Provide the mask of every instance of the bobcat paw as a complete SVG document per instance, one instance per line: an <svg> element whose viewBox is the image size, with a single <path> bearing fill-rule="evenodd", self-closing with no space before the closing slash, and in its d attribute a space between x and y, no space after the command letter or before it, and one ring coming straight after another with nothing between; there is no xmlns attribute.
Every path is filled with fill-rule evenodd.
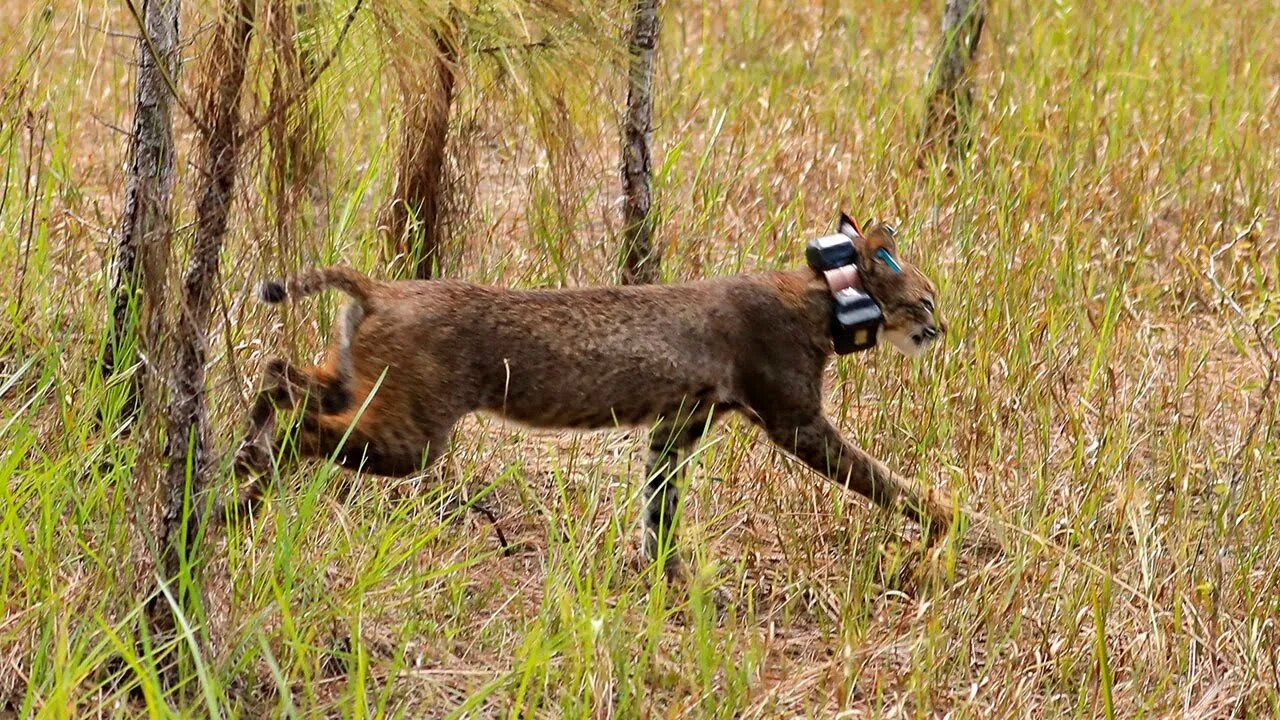
<svg viewBox="0 0 1280 720"><path fill-rule="evenodd" d="M264 475L269 471L272 459L269 450L261 444L255 442L245 441L235 453L234 464L234 471L237 476L257 476Z"/></svg>

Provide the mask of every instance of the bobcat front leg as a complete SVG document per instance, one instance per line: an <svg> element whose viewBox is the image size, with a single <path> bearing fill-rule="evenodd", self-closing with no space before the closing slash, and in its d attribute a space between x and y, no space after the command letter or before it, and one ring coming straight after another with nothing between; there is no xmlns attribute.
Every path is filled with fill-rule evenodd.
<svg viewBox="0 0 1280 720"><path fill-rule="evenodd" d="M947 534L952 518L952 506L945 493L938 491L925 491L915 483L894 473L881 463L845 440L831 423L818 411L791 417L791 421L773 420L766 422L765 429L771 441L832 481L867 497L880 506L900 512L920 524L930 543Z"/></svg>

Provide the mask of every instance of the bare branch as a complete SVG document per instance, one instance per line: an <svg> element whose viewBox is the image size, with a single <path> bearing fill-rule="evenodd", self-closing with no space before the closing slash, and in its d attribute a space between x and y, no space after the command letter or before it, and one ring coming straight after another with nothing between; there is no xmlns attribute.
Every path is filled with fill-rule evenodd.
<svg viewBox="0 0 1280 720"><path fill-rule="evenodd" d="M285 99L269 107L262 117L246 124L246 128L241 135L246 138L258 133L280 115L306 96L335 60L365 0L357 0L348 13L334 45L323 61L312 69L301 88Z"/></svg>

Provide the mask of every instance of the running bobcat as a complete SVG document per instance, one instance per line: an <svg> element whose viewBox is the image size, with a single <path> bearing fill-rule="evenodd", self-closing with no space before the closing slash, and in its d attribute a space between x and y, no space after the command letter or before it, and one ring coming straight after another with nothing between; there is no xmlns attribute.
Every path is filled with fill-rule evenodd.
<svg viewBox="0 0 1280 720"><path fill-rule="evenodd" d="M739 411L762 429L771 441L828 478L924 524L931 539L945 533L953 516L945 494L925 491L844 440L822 413L822 375L833 351L830 329L834 301L824 280L809 268L668 285L552 290L512 290L444 280L381 282L343 266L313 270L285 283L267 282L261 288L262 299L273 304L334 288L351 296L325 363L306 371L277 358L267 363L264 382L249 415L247 435L236 457L237 475L257 477L241 499L250 512L261 498L276 446L276 413L305 401L297 441L300 456L333 456L345 467L388 476L407 476L429 467L438 457L454 424L465 414L480 410L539 428L601 428L652 425L645 487L645 552L675 577L683 571L673 544L680 454L687 454L724 410ZM896 255L891 228L878 224L863 236L843 214L838 229L856 242L861 281L884 310L883 334L904 354L918 355L947 329L934 311L935 287L918 269L902 261L898 273L876 255L881 247Z"/></svg>

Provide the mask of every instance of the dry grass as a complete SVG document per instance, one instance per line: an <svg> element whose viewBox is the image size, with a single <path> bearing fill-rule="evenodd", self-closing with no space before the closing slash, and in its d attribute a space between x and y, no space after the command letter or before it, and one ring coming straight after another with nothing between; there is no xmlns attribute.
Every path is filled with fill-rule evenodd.
<svg viewBox="0 0 1280 720"><path fill-rule="evenodd" d="M920 584L894 579L915 530L825 486L733 422L715 434L693 469L683 537L702 573L689 598L658 584L636 560L638 450L634 433L547 436L477 418L456 433L448 486L393 500L380 482L314 464L289 475L268 514L212 550L207 611L189 620L205 649L185 656L186 687L161 697L156 652L138 654L137 615L152 582L145 507L155 469L136 466L132 443L94 428L94 412L118 394L92 377L104 319L105 265L120 199L133 52L127 8L53 0L48 9L6 2L0 14L0 142L6 165L0 208L0 567L0 715L328 715L841 717L1276 717L1280 711L1280 440L1267 379L1280 341L1280 9L1275 2L995 3L979 62L975 152L963 163L915 165L914 139L939 8L908 2L798 7L786 2L668 4L659 60L656 200L669 280L794 265L840 207L896 221L910 256L936 277L952 332L942 350L914 365L885 350L840 361L830 375L829 405L845 431L891 465L942 486L999 525L1008 551L992 560L945 553ZM547 15L569 11L593 18L552 49L471 52L458 102L452 175L461 180L445 272L474 280L548 286L612 282L620 217L616 130L623 96L616 50L590 34L621 38L623 7L543 3L522 32L511 10L471 16L473 49L540 40ZM387 57L422 52L412 33L390 39L363 16L308 109L308 136L323 142L305 191L283 201L270 136L251 143L216 306L210 375L218 447L229 448L264 355L314 355L333 315L329 299L277 316L245 301L260 277L340 257L376 273L387 265L374 224L392 186L397 93ZM488 522L457 510L460 495L482 495L519 551L501 556ZM184 20L193 72L211 13L208 3L192 3ZM327 49L348 7L321 1L311 44ZM272 54L259 47L251 116L269 104ZM174 207L180 225L192 217L193 169L183 163ZM718 582L734 603L720 618L706 597ZM191 147L192 123L178 118L180 148ZM336 485L355 480L349 501L336 500Z"/></svg>

